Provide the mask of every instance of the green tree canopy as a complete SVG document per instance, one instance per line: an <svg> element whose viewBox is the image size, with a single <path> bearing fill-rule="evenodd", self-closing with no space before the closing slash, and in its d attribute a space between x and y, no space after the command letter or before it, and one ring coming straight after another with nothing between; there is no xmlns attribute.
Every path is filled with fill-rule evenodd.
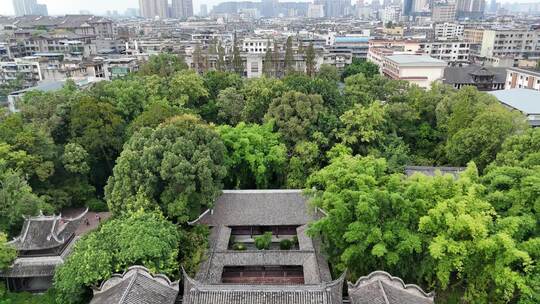
<svg viewBox="0 0 540 304"><path fill-rule="evenodd" d="M287 153L285 145L281 142L279 134L273 132L271 124L261 125L248 125L241 123L235 127L225 126L219 127L219 132L227 150L225 162L228 168L228 173L224 183L227 188L244 189L250 189L279 188L284 177L287 157Z"/></svg>
<svg viewBox="0 0 540 304"><path fill-rule="evenodd" d="M340 118L344 128L337 134L344 144L350 146L356 152L366 154L370 146L374 146L383 140L385 136L385 129L386 117L385 106L378 101L372 103L368 106L362 106L361 104L357 104L350 110L344 113Z"/></svg>
<svg viewBox="0 0 540 304"><path fill-rule="evenodd" d="M379 74L379 67L373 63L366 60L359 59L357 58L353 58L352 64L348 65L343 72L341 76L343 80L350 76L358 74L363 74L366 78L371 78L374 76Z"/></svg>
<svg viewBox="0 0 540 304"><path fill-rule="evenodd" d="M180 223L184 223L197 217L204 209L209 207L220 193L222 186L222 180L227 172L224 163L225 147L221 139L214 129L192 115L180 115L172 118L154 129L143 128L132 136L125 145L105 189L105 196L110 209L115 215L143 208L149 210L160 208L166 216Z"/></svg>
<svg viewBox="0 0 540 304"><path fill-rule="evenodd" d="M496 157L494 164L499 165L514 166L519 165L527 167L540 166L540 128L532 128L521 134L517 134L506 139Z"/></svg>
<svg viewBox="0 0 540 304"><path fill-rule="evenodd" d="M7 169L0 159L0 231L6 232L11 238L19 233L24 220L23 216L27 216L36 215L40 210L46 213L53 212L53 207L45 203L36 195L32 191L26 180L22 177L20 173L11 169Z"/></svg>
<svg viewBox="0 0 540 304"><path fill-rule="evenodd" d="M209 95L209 94L204 84L204 79L192 70L185 70L175 73L169 80L169 94L168 98L172 106L180 107L187 106L196 109L205 103Z"/></svg>
<svg viewBox="0 0 540 304"><path fill-rule="evenodd" d="M179 249L187 244L180 244L181 236L176 226L168 221L158 213L146 213L141 210L106 222L97 230L86 235L77 242L73 251L62 266L56 271L54 279L54 287L57 293L57 302L62 304L81 303L90 296L90 287L98 286L100 282L109 278L114 273L121 273L133 265L141 265L146 267L153 273L165 274L173 278L178 277L179 266L178 261Z"/></svg>
<svg viewBox="0 0 540 304"><path fill-rule="evenodd" d="M282 95L285 90L283 83L279 79L262 77L255 79L251 79L247 81L242 92L245 98L245 106L242 112L243 121L247 123L261 123L265 115L272 100Z"/></svg>
<svg viewBox="0 0 540 304"><path fill-rule="evenodd" d="M408 280L416 282L428 289L435 289L439 300L445 302L456 296L466 303L503 303L514 302L533 303L538 297L536 293L538 273L534 265L539 255L536 219L531 218L531 209L523 210L523 200L514 206L518 213L528 212L528 216L508 216L508 211L499 215L491 203L502 196L500 192L486 197L486 188L481 182L475 165L471 164L458 180L451 175L430 177L419 174L407 178L401 174L391 174L384 159L356 156L342 153L332 159L330 165L311 175L306 185L315 205L324 210L328 215L312 225L309 232L314 235L323 234L324 248L337 272L347 269L352 279L378 269L383 269ZM497 185L497 181L508 181L499 172L486 180L490 193ZM524 196L537 198L537 186L532 186L537 177L520 185L529 187Z"/></svg>
<svg viewBox="0 0 540 304"><path fill-rule="evenodd" d="M187 69L187 66L184 61L182 57L174 54L160 53L162 54L150 56L149 61L140 67L139 72L142 75L148 76L151 75L158 75L162 77L167 77L172 75L179 71Z"/></svg>
<svg viewBox="0 0 540 304"><path fill-rule="evenodd" d="M265 116L265 121L274 121L277 128L282 135L285 141L290 146L297 142L308 139L317 129L317 123L319 119L326 110L323 104L323 101L320 95L308 95L297 92L291 91L286 93L281 97L274 99L270 105L267 113Z"/></svg>
<svg viewBox="0 0 540 304"><path fill-rule="evenodd" d="M482 169L494 160L505 139L515 134L522 132L528 128L527 122L522 114L516 111L511 111L501 105L493 104L486 108L480 113L467 125L462 125L460 130L451 135L447 142L446 149L447 157L451 163L458 166L463 165L472 160Z"/></svg>
<svg viewBox="0 0 540 304"><path fill-rule="evenodd" d="M218 110L217 117L219 122L230 125L234 126L242 121L242 112L245 106L245 99L241 92L234 87L228 87L220 92L217 99L216 104Z"/></svg>
<svg viewBox="0 0 540 304"><path fill-rule="evenodd" d="M8 244L7 243L7 237L5 233L1 232L0 233L0 270L4 270L11 265L11 264L15 259L17 255L17 252L15 248Z"/></svg>

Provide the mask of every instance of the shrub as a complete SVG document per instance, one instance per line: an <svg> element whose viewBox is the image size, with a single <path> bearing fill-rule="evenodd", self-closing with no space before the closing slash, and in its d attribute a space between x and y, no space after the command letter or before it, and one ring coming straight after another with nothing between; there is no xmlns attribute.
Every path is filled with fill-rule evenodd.
<svg viewBox="0 0 540 304"><path fill-rule="evenodd" d="M234 243L233 246L233 250L242 251L246 250L247 249L245 245L242 243Z"/></svg>
<svg viewBox="0 0 540 304"><path fill-rule="evenodd" d="M263 235L255 237L255 245L257 249L262 250L268 250L270 247L272 239L272 233L270 232L265 232Z"/></svg>
<svg viewBox="0 0 540 304"><path fill-rule="evenodd" d="M100 199L94 198L87 202L87 205L90 211L97 212L106 212L108 211L108 207L106 203Z"/></svg>
<svg viewBox="0 0 540 304"><path fill-rule="evenodd" d="M284 239L280 241L280 249L283 250L290 250L292 248L293 244L293 242L289 239Z"/></svg>
<svg viewBox="0 0 540 304"><path fill-rule="evenodd" d="M298 237L296 235L294 236L293 236L292 240L291 240L294 245L299 245Z"/></svg>

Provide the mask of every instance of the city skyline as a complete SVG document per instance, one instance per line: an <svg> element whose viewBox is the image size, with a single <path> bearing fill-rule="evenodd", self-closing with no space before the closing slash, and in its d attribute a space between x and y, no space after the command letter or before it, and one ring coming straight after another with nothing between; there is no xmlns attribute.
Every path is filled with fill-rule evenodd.
<svg viewBox="0 0 540 304"><path fill-rule="evenodd" d="M127 8L139 8L139 0L117 0L113 1L107 0L95 0L91 1L81 0L40 0L39 3L47 5L48 11L50 15L77 14L81 11L89 11L94 14L104 15L108 11L112 11L116 10L119 14L123 14ZM206 4L210 12L213 6L230 0L193 0L193 6L195 13L198 13L201 4ZM14 15L14 9L12 4L12 0L0 0L0 15ZM540 0L518 0L516 1L497 1L504 3L540 3ZM294 2L314 2L310 0L294 0ZM259 2L261 1L251 0L254 2ZM356 1L352 1L353 5Z"/></svg>

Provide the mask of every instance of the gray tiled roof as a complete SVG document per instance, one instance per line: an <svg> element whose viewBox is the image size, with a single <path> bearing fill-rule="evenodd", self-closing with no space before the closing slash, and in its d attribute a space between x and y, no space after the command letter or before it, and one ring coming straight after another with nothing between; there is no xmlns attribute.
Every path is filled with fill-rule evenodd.
<svg viewBox="0 0 540 304"><path fill-rule="evenodd" d="M425 293L419 286L412 284L405 284L400 278L392 276L386 272L382 271L376 271L366 276L361 278L354 284L348 282L348 291L352 304L434 304L434 293Z"/></svg>
<svg viewBox="0 0 540 304"><path fill-rule="evenodd" d="M211 226L226 225L226 226L257 225L263 226L266 225L302 225L315 220L315 213L310 210L307 199L300 190L224 190L222 195L218 198L213 209L202 216L197 222L207 224Z"/></svg>
<svg viewBox="0 0 540 304"><path fill-rule="evenodd" d="M459 178L459 173L460 173L466 169L465 167L442 167L420 166L406 166L404 171L407 176L410 176L416 173L420 173L429 176L434 176L438 173L445 174L450 174L457 178L458 176Z"/></svg>
<svg viewBox="0 0 540 304"><path fill-rule="evenodd" d="M61 28L75 28L83 26L91 25L95 23L107 22L111 22L109 19L97 16L89 15L68 15L57 17L49 16L45 16L27 15L25 16L16 17L11 19L13 24L15 24L20 28L32 28L40 26L56 27ZM6 19L3 23L8 23L10 19Z"/></svg>
<svg viewBox="0 0 540 304"><path fill-rule="evenodd" d="M341 303L342 277L336 281L332 281L328 263L320 253L318 240L306 235L307 224L315 220L319 215L310 210L308 201L300 190L240 190L236 191L226 191L217 199L214 209L206 212L195 222L208 224L212 227L208 257L202 264L194 280L185 276L184 291L184 304L257 304L261 303L274 304L334 304ZM299 250L253 250L237 251L227 249L231 234L231 227L236 225L256 226L292 225L296 226ZM223 269L227 266L302 266L305 285L238 285L221 283Z"/></svg>
<svg viewBox="0 0 540 304"><path fill-rule="evenodd" d="M114 275L108 280L102 283L99 289L94 291L94 297L89 304L171 304L175 303L178 294L179 288L178 282L171 282L167 277L160 275L152 276L147 269L141 266L132 266L122 275Z"/></svg>
<svg viewBox="0 0 540 304"><path fill-rule="evenodd" d="M505 83L506 79L506 68L487 67L483 67L475 65L468 65L470 66L456 67L446 67L444 71L443 83L448 84L468 84L472 85L476 83L473 80L472 74L483 75L487 75L490 73L494 74L494 83Z"/></svg>
<svg viewBox="0 0 540 304"><path fill-rule="evenodd" d="M4 271L0 272L0 277L20 278L37 277L48 277L53 276L55 271L56 267L63 263L63 259L57 255L53 257L43 257L21 258L17 258L14 262L9 268Z"/></svg>
<svg viewBox="0 0 540 304"><path fill-rule="evenodd" d="M86 210L80 215L74 218L62 218L61 215L46 216L41 214L40 216L26 218L21 231L21 234L9 243L14 246L17 250L23 251L52 249L64 245L74 233L80 224L83 218L86 214L88 210Z"/></svg>
<svg viewBox="0 0 540 304"><path fill-rule="evenodd" d="M194 280L184 273L184 294L183 303L186 304L289 304L342 304L342 290L345 274L333 281L314 285L247 285L225 284L204 284Z"/></svg>

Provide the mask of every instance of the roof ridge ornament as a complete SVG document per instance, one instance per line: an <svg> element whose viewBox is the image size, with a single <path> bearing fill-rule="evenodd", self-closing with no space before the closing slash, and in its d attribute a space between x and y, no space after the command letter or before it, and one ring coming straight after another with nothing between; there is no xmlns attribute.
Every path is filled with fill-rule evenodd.
<svg viewBox="0 0 540 304"><path fill-rule="evenodd" d="M361 277L354 283L348 282L349 293L352 289L356 289L368 283L376 281L380 281L385 279L388 281L398 283L404 289L409 292L411 292L417 295L429 298L434 299L436 293L432 292L426 293L421 287L415 284L405 284L403 280L399 277L393 276L387 272L378 270L371 273L366 276Z"/></svg>

